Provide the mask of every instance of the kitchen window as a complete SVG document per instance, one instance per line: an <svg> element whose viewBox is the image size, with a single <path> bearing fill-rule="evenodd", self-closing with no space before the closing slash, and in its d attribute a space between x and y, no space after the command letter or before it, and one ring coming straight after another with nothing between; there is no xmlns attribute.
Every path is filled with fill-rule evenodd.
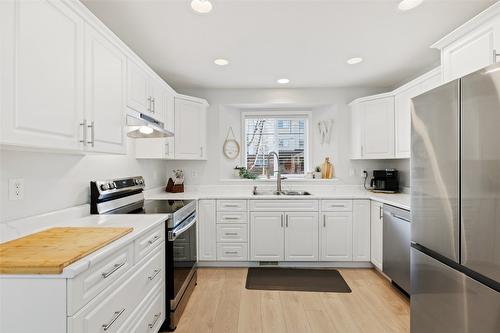
<svg viewBox="0 0 500 333"><path fill-rule="evenodd" d="M242 123L244 130L244 165L252 174L265 178L269 153L275 151L279 156L279 162L273 157L271 160L271 171L277 171L278 164L283 175L299 178L304 176L309 168L308 126L310 121L309 113L288 113L275 111L268 114L254 114L250 112L242 114Z"/></svg>

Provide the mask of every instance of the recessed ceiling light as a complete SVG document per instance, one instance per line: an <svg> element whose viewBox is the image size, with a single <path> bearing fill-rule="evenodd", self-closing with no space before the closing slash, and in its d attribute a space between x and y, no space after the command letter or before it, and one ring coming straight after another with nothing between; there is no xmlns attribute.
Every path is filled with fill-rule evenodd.
<svg viewBox="0 0 500 333"><path fill-rule="evenodd" d="M282 79L278 79L277 82L277 83L282 84L287 84L291 81L289 79L285 78L280 78Z"/></svg>
<svg viewBox="0 0 500 333"><path fill-rule="evenodd" d="M213 8L213 7L212 3L208 0L192 0L191 3L191 8L195 11L199 13L205 14L210 12Z"/></svg>
<svg viewBox="0 0 500 333"><path fill-rule="evenodd" d="M225 66L229 64L229 61L227 59L219 58L220 59L215 59L214 62L216 65L222 66Z"/></svg>
<svg viewBox="0 0 500 333"><path fill-rule="evenodd" d="M349 59L348 58L347 63L351 65L358 64L362 62L363 62L363 58L359 57L354 57Z"/></svg>
<svg viewBox="0 0 500 333"><path fill-rule="evenodd" d="M422 4L423 0L404 0L400 2L398 6L399 10L404 11L410 10L415 8Z"/></svg>

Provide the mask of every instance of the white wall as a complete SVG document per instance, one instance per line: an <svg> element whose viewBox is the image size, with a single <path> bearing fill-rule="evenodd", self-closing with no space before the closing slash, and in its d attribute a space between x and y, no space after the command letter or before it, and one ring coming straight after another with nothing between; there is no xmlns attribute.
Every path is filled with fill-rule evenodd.
<svg viewBox="0 0 500 333"><path fill-rule="evenodd" d="M167 161L168 176L172 169L179 168L185 170L186 184L191 185L225 184L224 179L232 178L232 170L237 164L241 165L239 160L231 161L225 158L222 152L222 146L229 127L233 128L238 141L242 144L241 133L241 117L240 112L234 105L248 104L259 105L324 105L313 111L313 120L311 125L312 135L312 166L321 164L326 156L333 158L336 174L342 184L361 184L360 172L365 169L370 171L374 169L390 167L403 168L402 186L407 184L405 177L409 163L401 160L371 161L350 161L350 117L348 103L356 98L384 91L384 89L346 88L311 88L309 89L196 89L179 91L182 93L207 99L210 104L208 115L208 161ZM317 122L324 119L334 119L332 142L328 145L322 146L317 128Z"/></svg>
<svg viewBox="0 0 500 333"><path fill-rule="evenodd" d="M129 155L74 155L55 153L14 151L0 150L0 222L33 215L83 204L89 202L89 181L94 180L141 175L145 177L147 188L156 187L165 184L165 163L161 161L151 161L135 160L133 152L134 145L129 143ZM8 194L8 182L9 178L23 178L25 190L24 199L16 201L9 201Z"/></svg>

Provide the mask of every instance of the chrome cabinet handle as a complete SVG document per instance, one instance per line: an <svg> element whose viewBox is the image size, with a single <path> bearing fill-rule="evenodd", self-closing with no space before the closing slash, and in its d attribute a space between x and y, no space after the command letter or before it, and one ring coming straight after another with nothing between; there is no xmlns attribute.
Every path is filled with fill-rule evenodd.
<svg viewBox="0 0 500 333"><path fill-rule="evenodd" d="M166 150L166 155L170 155L169 143L168 142L165 144Z"/></svg>
<svg viewBox="0 0 500 333"><path fill-rule="evenodd" d="M114 264L113 268L107 272L105 272L101 274L103 279L105 279L110 276L120 268L126 264L126 261L123 262L118 264Z"/></svg>
<svg viewBox="0 0 500 333"><path fill-rule="evenodd" d="M285 226L288 228L288 221L289 217L287 213L285 216L286 222Z"/></svg>
<svg viewBox="0 0 500 333"><path fill-rule="evenodd" d="M155 236L147 242L149 243L147 244L151 245L157 241L159 238L160 240L160 236L157 235Z"/></svg>
<svg viewBox="0 0 500 333"><path fill-rule="evenodd" d="M161 269L156 269L152 272L154 273L150 276L147 277L149 278L147 279L152 280L160 273Z"/></svg>
<svg viewBox="0 0 500 333"><path fill-rule="evenodd" d="M125 310L125 308L124 308L119 311L116 311L113 316L109 323L105 324L102 325L103 330L106 331L111 328L111 327L118 318L122 315Z"/></svg>
<svg viewBox="0 0 500 333"><path fill-rule="evenodd" d="M283 213L281 216L281 227L283 227Z"/></svg>
<svg viewBox="0 0 500 333"><path fill-rule="evenodd" d="M323 215L323 227L326 228L326 215Z"/></svg>
<svg viewBox="0 0 500 333"><path fill-rule="evenodd" d="M411 222L410 220L406 218L401 216L394 213L391 213L391 217L392 215L393 217L407 222Z"/></svg>
<svg viewBox="0 0 500 333"><path fill-rule="evenodd" d="M149 324L148 325L149 328L152 329L154 327L161 315L161 312L160 312L154 315L154 317L153 322Z"/></svg>
<svg viewBox="0 0 500 333"><path fill-rule="evenodd" d="M237 236L238 234L239 233L231 232L227 232L229 233L225 233L225 235L230 236Z"/></svg>
<svg viewBox="0 0 500 333"><path fill-rule="evenodd" d="M200 157L203 157L203 146L200 146Z"/></svg>
<svg viewBox="0 0 500 333"><path fill-rule="evenodd" d="M152 112L152 106L151 108L152 102L151 104L152 100L151 96L149 96L147 100L148 100L148 111L151 112Z"/></svg>
<svg viewBox="0 0 500 333"><path fill-rule="evenodd" d="M225 254L238 254L238 252L236 251L225 251Z"/></svg>
<svg viewBox="0 0 500 333"><path fill-rule="evenodd" d="M345 207L345 205L341 204L334 204L330 205L330 207L334 207L341 208Z"/></svg>
<svg viewBox="0 0 500 333"><path fill-rule="evenodd" d="M497 59L500 54L498 54L496 49L493 49L493 64L497 62Z"/></svg>
<svg viewBox="0 0 500 333"><path fill-rule="evenodd" d="M383 219L383 217L382 206L379 206L379 219Z"/></svg>
<svg viewBox="0 0 500 333"><path fill-rule="evenodd" d="M239 218L237 217L225 217L222 219L229 220L239 220Z"/></svg>
<svg viewBox="0 0 500 333"><path fill-rule="evenodd" d="M87 144L87 121L85 120L83 120L81 124L80 122L80 126L82 126L82 132L83 130L82 136L82 140L79 140L80 143L84 143L83 144L85 147Z"/></svg>
<svg viewBox="0 0 500 333"><path fill-rule="evenodd" d="M223 205L226 207L235 208L239 206L235 204L234 204L227 204Z"/></svg>
<svg viewBox="0 0 500 333"><path fill-rule="evenodd" d="M91 131L91 140L86 142L89 144L93 147L94 147L95 137L95 128L94 121L91 121L91 124L87 126Z"/></svg>
<svg viewBox="0 0 500 333"><path fill-rule="evenodd" d="M152 98L152 112L155 113L155 98Z"/></svg>

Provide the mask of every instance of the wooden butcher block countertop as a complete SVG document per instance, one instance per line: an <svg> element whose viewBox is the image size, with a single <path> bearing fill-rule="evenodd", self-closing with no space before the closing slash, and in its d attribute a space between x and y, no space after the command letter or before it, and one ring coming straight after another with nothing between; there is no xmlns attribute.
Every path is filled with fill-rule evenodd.
<svg viewBox="0 0 500 333"><path fill-rule="evenodd" d="M114 241L115 240L131 232L134 228L120 227L55 227L4 243L0 244L0 274L60 274L65 267Z"/></svg>

